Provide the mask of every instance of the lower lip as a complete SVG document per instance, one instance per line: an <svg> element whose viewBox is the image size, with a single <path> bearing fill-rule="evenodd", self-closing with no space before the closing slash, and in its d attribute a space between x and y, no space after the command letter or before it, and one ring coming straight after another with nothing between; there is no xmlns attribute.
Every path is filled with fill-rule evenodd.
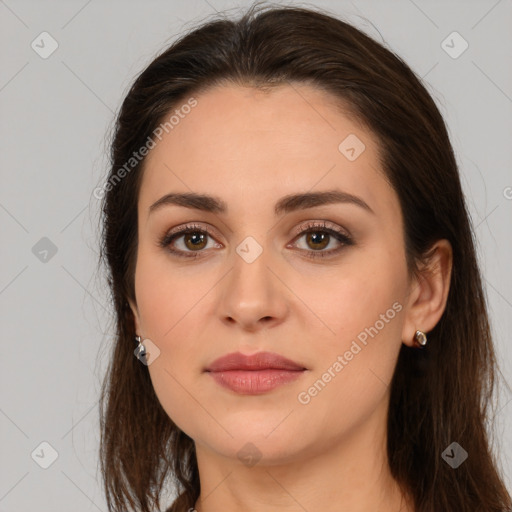
<svg viewBox="0 0 512 512"><path fill-rule="evenodd" d="M297 379L303 374L305 370L296 370L296 371L276 369L268 369L264 370L256 370L252 371L236 370L213 372L208 372L217 383L237 393L250 395L261 394L272 390L282 385Z"/></svg>

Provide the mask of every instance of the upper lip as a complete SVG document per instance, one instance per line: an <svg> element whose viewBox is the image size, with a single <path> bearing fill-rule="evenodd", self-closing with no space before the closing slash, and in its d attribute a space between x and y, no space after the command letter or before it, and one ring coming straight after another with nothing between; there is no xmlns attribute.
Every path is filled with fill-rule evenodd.
<svg viewBox="0 0 512 512"><path fill-rule="evenodd" d="M238 352L225 355L217 359L207 367L205 371L214 372L234 370L262 370L266 369L301 370L305 370L305 367L297 363L278 354L270 352L259 352L252 355L245 355Z"/></svg>

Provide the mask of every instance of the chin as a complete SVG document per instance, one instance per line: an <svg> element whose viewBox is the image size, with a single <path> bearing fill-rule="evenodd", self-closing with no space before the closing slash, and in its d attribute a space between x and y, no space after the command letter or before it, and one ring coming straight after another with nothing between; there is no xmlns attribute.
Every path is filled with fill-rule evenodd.
<svg viewBox="0 0 512 512"><path fill-rule="evenodd" d="M292 462L299 457L301 453L307 451L308 445L304 431L286 428L281 425L276 429L276 423L270 422L258 422L251 426L230 424L228 429L233 437L211 438L211 432L203 432L204 436L199 444L209 446L214 451L225 457L235 459L249 467L256 464L260 465L278 465Z"/></svg>

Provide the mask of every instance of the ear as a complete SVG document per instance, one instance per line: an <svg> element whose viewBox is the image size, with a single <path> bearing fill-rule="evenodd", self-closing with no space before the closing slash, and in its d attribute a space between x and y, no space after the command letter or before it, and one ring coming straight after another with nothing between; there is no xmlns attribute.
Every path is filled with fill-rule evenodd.
<svg viewBox="0 0 512 512"><path fill-rule="evenodd" d="M406 314L402 332L402 342L408 346L414 346L414 336L417 330L427 333L435 327L444 312L449 291L452 268L453 253L451 245L448 240L443 239L436 242L429 251L429 256L425 263L421 264L417 275L412 281L410 287L410 293L407 301Z"/></svg>
<svg viewBox="0 0 512 512"><path fill-rule="evenodd" d="M128 299L128 303L131 310L134 318L135 330L136 335L142 336L141 331L140 321L138 308L135 302L130 299Z"/></svg>

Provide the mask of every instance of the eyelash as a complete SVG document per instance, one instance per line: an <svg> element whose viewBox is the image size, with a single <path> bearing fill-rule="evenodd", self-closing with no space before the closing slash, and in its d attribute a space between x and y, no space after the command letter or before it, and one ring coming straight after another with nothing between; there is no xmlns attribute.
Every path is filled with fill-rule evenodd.
<svg viewBox="0 0 512 512"><path fill-rule="evenodd" d="M346 246L354 245L352 238L343 232L333 228L327 227L326 222L310 222L302 226L304 229L297 234L294 239L298 239L302 236L309 233L326 233L333 236L342 245L336 249L332 249L328 251L318 250L319 251L300 249L300 251L306 252L306 256L313 259L333 256L341 251ZM215 238L209 228L200 226L195 224L190 224L179 227L174 231L163 236L159 242L159 246L167 250L178 257L189 258L198 258L204 250L192 251L185 251L173 249L170 244L181 236L194 233L205 234L212 238Z"/></svg>

